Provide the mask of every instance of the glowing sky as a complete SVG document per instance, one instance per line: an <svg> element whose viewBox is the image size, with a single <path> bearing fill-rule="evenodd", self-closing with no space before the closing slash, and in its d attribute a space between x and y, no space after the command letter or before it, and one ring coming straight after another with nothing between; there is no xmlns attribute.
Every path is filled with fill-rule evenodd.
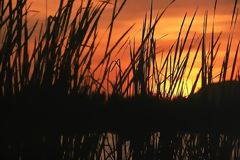
<svg viewBox="0 0 240 160"><path fill-rule="evenodd" d="M184 16L187 12L187 21L189 22L195 10L198 8L197 16L195 20L193 25L192 32L202 33L202 28L204 17L204 13L207 9L209 13L209 26L211 26L212 15L213 11L214 4L214 0L176 0L173 5L169 8L158 25L157 30L156 38L168 34L165 38L161 40L161 45L168 47L175 40L177 35L179 31L180 26ZM133 24L136 24L129 37L137 37L142 34L137 34L140 32L145 14L149 12L150 8L150 0L127 0L126 4L118 18L114 27L114 38L119 37L127 28ZM223 35L228 33L234 4L234 0L218 0L217 10L215 22L215 28L216 32L223 32ZM31 17L33 20L36 19L44 20L46 16L46 1L32 0L28 0L32 2L32 9L40 12ZM103 31L105 31L106 27L109 23L109 20L111 16L112 6L113 5L109 5L104 14L101 22ZM59 0L47 0L47 15L53 15L58 7ZM153 0L153 8L155 12L155 16L157 11L161 11L171 0ZM77 9L79 1L76 1L75 5L75 9ZM238 28L235 32L239 33ZM123 0L119 0L120 3Z"/></svg>
<svg viewBox="0 0 240 160"><path fill-rule="evenodd" d="M158 50L167 50L172 43L176 40L183 17L187 13L186 27L187 27L196 9L198 8L198 12L191 31L196 33L201 36L205 10L208 10L209 16L209 23L208 34L212 33L211 32L212 19L214 4L214 0L177 0L167 11L159 23L157 27L156 34L156 38L162 37L162 36L167 34L167 36L159 40L158 44L160 49ZM129 35L130 39L134 37L140 38L141 29L143 21L145 14L149 12L150 8L150 0L127 0L126 4L124 8L118 18L114 27L113 34L113 42L129 27L133 24L135 24L134 28ZM222 32L223 34L222 39L221 37L222 46L219 53L224 54L224 46L226 46L226 41L229 31L232 13L233 12L234 0L218 0L215 23L215 32L218 33ZM47 6L45 1L35 0L29 0L33 2L32 4L32 9L40 12L32 14L31 19L34 20L38 19L43 22L46 16L47 15L53 15L58 7L59 0L47 0ZM109 5L106 10L102 18L101 23L100 33L105 31L111 17L112 5ZM169 0L153 0L154 16L158 11L162 11L165 6L171 1ZM239 25L237 22L237 25L233 42L233 51L236 47L237 42L239 39ZM122 57L123 64L127 64L129 59ZM217 63L216 68L220 66L220 59ZM200 60L201 59L197 60L198 64L196 66L200 65ZM78 2L73 6L78 7ZM217 58L221 59L221 55ZM198 72L196 68L193 68L197 71L194 72ZM119 0L120 3L123 0ZM47 7L47 13L46 10L46 5Z"/></svg>

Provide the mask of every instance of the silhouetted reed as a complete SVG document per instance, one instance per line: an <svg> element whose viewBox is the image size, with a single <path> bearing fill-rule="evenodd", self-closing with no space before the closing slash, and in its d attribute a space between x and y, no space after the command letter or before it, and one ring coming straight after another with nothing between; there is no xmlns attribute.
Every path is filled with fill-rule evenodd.
<svg viewBox="0 0 240 160"><path fill-rule="evenodd" d="M201 37L191 31L198 10L195 11L185 31L187 12L183 18L176 40L167 51L158 53L157 48L157 41L155 37L157 26L169 7L173 4L174 0L154 17L152 0L149 16L145 16L143 23L141 40L138 46L135 41L127 38L134 25L130 26L113 44L113 32L115 22L127 1L104 1L96 3L91 0L81 2L75 14L73 12L74 0L65 1L61 0L56 14L46 17L46 21L43 25L36 21L30 28L28 16L31 10L26 0L19 0L15 2L11 0L0 0L0 94L2 103L14 105L16 119L10 120L9 124L16 120L21 122L29 121L27 114L36 108L40 110L40 121L48 126L48 129L58 124L68 128L69 124L64 124L70 119L73 124L80 124L75 117L81 117L86 121L90 119L99 125L102 121L93 117L83 114L77 115L70 112L80 111L80 105L91 111L91 105L102 107L110 114L100 118L110 121L116 116L124 122L128 120L125 126L131 124L130 119L140 126L139 121L131 119L125 112L111 112L112 108L116 109L137 105L133 113L143 112L150 108L150 114L160 110L161 115L168 123L176 121L164 115L185 105L187 110L195 104L202 106L209 105L218 107L228 105L224 103L217 104L212 100L208 87L219 85L213 83L218 82L222 85L229 83L239 84L240 74L237 62L240 42L236 46L236 51L233 51L233 37L238 18L237 0L235 0L225 54L223 60L220 73L215 73L214 66L221 44L221 33L216 35L214 22L217 8L217 0L214 5L213 22L210 43L207 36L207 27L209 27L209 13L205 13ZM119 132L96 132L80 133L70 136L51 133L39 132L38 128L32 131L35 135L24 134L18 135L10 129L8 134L8 121L3 128L7 130L5 135L8 139L4 140L2 146L7 147L5 155L13 159L82 159L200 159L239 159L239 137L218 133L187 133L164 131L139 132L131 134ZM110 22L107 28L106 44L103 51L97 50L101 42L98 38L99 24L107 5L113 5ZM201 60L201 66L189 91L190 99L178 98L185 96L186 82L191 77L199 56ZM126 68L122 67L121 59L113 60L113 56L115 52L119 53L128 43L130 62ZM187 112L187 117L175 117L177 122L191 121L191 115ZM200 121L208 126L212 123L200 115ZM49 112L49 117L44 120L41 108ZM4 121L11 119L7 113L1 117ZM198 83L201 83L202 89L196 93ZM74 106L62 110L61 105ZM234 57L230 70L230 56ZM33 50L29 46L31 41L34 41ZM51 123L47 121L50 116L54 116ZM25 104L24 107L16 109L19 104ZM172 106L176 108L165 109L164 106ZM33 36L37 29L40 30L37 36ZM101 55L97 63L93 60ZM224 95L223 100L232 98ZM142 112L140 105L146 105ZM152 126L162 122L155 121ZM81 128L83 124L81 120L81 126L75 126ZM205 95L198 97L199 93ZM207 111L213 111L209 107ZM28 136L34 136L31 140ZM12 110L11 106L6 109ZM35 118L34 114L29 117ZM207 101L210 96L210 103ZM199 114L204 113L204 109ZM18 129L22 129L20 125Z"/></svg>
<svg viewBox="0 0 240 160"><path fill-rule="evenodd" d="M98 51L99 42L97 42L99 21L105 9L109 2L100 2L96 4L90 0L85 3L81 3L74 16L72 12L74 1L60 1L58 10L55 15L48 17L45 25L41 25L41 27L38 38L31 37L39 25L37 20L32 27L29 27L28 19L28 15L31 10L25 1L19 1L15 4L10 0L6 2L1 1L1 42L1 91L1 95L5 96L29 94L44 95L77 95L81 94L90 95L96 93L100 94L105 92L109 98L112 95L122 96L155 95L160 98L171 99L177 96L183 96L186 86L186 82L192 74L192 70L195 66L195 62L201 51L201 61L202 65L190 92L187 94L193 94L196 90L196 84L201 83L203 87L216 81L216 76L219 76L219 82L237 79L236 72L239 47L239 42L235 54L231 55L233 36L238 17L237 3L235 3L230 28L225 55L223 60L221 72L217 75L214 71L215 60L218 54L221 44L220 40L221 34L215 35L215 16L217 8L217 1L215 1L213 18L213 22L209 50L207 50L207 39L206 35L209 17L207 11L204 20L202 37L198 40L195 33L191 38L191 29L198 11L196 10L186 30L185 35L183 35L183 29L187 16L187 12L182 21L178 36L175 42L169 49L166 54L162 53L161 63L158 62L157 49L155 34L157 25L168 8L174 1L170 2L168 6L154 18L152 7L150 10L149 19L145 17L142 29L142 37L139 45L137 47L134 42L129 41L130 48L130 63L126 68L122 68L120 58L116 61L112 61L112 55L121 44L120 50L126 45L128 40L126 37L133 26L126 30L113 45L109 45L112 41L112 32L114 28L114 23L126 2L125 0L119 4L116 0L113 5L112 17L109 23L107 40L105 51ZM102 57L94 69L92 66L94 57L101 52L104 52ZM226 78L229 68L229 56L234 56L230 78ZM193 59L190 59L190 55L193 51L193 46L198 46ZM34 43L33 50L29 50L29 41L34 39ZM112 71L118 69L116 74ZM116 79L111 79L108 77L116 77ZM201 82L198 81L201 74Z"/></svg>

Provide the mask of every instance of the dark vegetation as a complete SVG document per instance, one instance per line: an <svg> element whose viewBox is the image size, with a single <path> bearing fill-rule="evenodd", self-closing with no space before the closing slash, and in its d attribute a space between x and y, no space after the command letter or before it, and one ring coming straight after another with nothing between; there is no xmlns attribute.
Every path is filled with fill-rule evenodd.
<svg viewBox="0 0 240 160"><path fill-rule="evenodd" d="M1 158L6 159L98 159L192 159L239 159L239 130L238 126L240 110L239 108L240 76L237 66L238 51L240 42L235 50L232 49L234 32L238 17L237 0L234 4L230 30L221 70L219 74L214 75L214 67L221 43L221 34L215 34L215 27L208 25L208 13L205 14L203 32L198 39L196 33L192 34L191 29L196 17L197 9L186 30L183 29L186 24L187 13L184 17L176 40L166 53L162 54L160 60L157 59L157 44L155 36L156 27L164 14L174 1L154 17L152 7L149 14L149 18L145 17L142 29L142 39L138 46L127 37L133 26L130 27L112 44L114 25L127 0L120 2L116 0L111 4L107 1L94 3L90 0L82 2L74 15L73 12L74 0L65 1L61 0L56 14L46 18L46 22L40 25L38 21L29 23L28 15L32 12L31 5L25 0L19 0L15 3L11 0L0 0L0 84L1 118L1 149ZM98 52L99 41L97 41L99 24L107 5L113 5L112 16L107 31L105 49L103 53ZM190 77L197 58L201 58L201 66L192 87L188 88L189 92L189 98L183 98L186 82ZM128 46L130 57L130 64L124 69L121 64L121 59L113 60L114 55L119 53ZM103 55L97 65L93 65L95 56ZM207 27L212 27L211 38L207 40ZM202 89L195 94L197 83L202 84ZM217 0L215 0L213 21L214 23L217 5ZM33 50L29 49L30 41L34 41ZM40 30L37 36L33 35L40 26ZM230 56L235 57L230 65ZM193 50L193 45L197 45L197 51ZM189 58L194 54L193 59Z"/></svg>

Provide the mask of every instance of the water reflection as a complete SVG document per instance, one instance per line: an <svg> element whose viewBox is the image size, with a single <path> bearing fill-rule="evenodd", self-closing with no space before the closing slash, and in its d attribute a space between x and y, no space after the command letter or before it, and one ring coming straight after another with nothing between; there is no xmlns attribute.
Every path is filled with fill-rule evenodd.
<svg viewBox="0 0 240 160"><path fill-rule="evenodd" d="M213 133L200 134L196 133L181 133L159 132L144 134L139 134L128 136L125 134L119 134L107 132L101 133L88 133L73 135L61 135L36 137L22 140L8 145L7 159L13 159L17 158L22 160L27 159L51 159L74 160L88 159L97 160L123 160L146 159L146 160L153 159L162 159L166 160L170 159L177 160L187 160L191 159L198 160L213 160L217 159L222 160L236 160L240 158L240 137L223 134Z"/></svg>

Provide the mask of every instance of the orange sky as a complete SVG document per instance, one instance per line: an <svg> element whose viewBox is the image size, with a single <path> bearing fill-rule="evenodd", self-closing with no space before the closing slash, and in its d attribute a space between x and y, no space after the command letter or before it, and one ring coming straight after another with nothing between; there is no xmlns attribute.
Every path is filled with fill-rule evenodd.
<svg viewBox="0 0 240 160"><path fill-rule="evenodd" d="M170 45L176 40L179 30L182 21L185 13L187 13L187 23L188 25L195 11L198 7L197 15L192 28L192 33L196 32L198 36L201 36L204 17L204 13L207 9L209 13L209 34L211 33L212 17L214 2L214 0L177 0L167 11L164 16L159 23L157 27L156 34L156 38L159 38L166 34L168 35L158 41L158 45L159 50L168 50ZM145 15L150 9L150 0L128 0L125 6L117 20L113 32L113 42L129 27L133 24L136 24L133 29L129 35L130 39L136 36L136 39L140 38L141 29L143 21ZM224 47L227 43L226 38L229 32L230 24L234 2L233 0L218 0L217 13L215 23L215 32L218 33L223 32L223 35L221 39L222 47L219 53L224 54ZM32 1L32 9L40 12L32 14L30 18L33 22L38 19L41 21L44 21L46 14L46 5L45 0L39 1L41 0L29 0L28 3ZM102 18L100 32L100 37L102 37L107 25L109 24L109 20L111 15L112 6L110 5L106 10ZM157 11L161 11L171 0L153 0L153 8L156 16ZM47 0L47 12L48 16L54 14L58 6L59 0ZM239 24L238 22L236 29L234 38L233 49L235 49L240 34L239 29ZM128 63L128 59L125 55L120 57L123 65ZM196 67L200 65L200 56L197 60L198 63ZM220 54L217 60L222 60L221 55ZM199 69L194 68L195 74ZM78 4L76 3L75 7L77 8ZM102 43L104 47L104 38ZM187 82L190 84L193 82ZM219 61L217 64L220 65ZM191 36L188 38L192 38ZM216 68L220 66L216 66Z"/></svg>

